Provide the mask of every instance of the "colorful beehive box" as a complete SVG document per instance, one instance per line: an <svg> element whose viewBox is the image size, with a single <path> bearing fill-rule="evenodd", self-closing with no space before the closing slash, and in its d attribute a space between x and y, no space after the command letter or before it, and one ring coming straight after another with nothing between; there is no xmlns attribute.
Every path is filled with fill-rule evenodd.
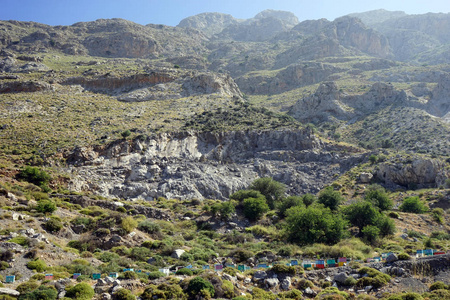
<svg viewBox="0 0 450 300"><path fill-rule="evenodd" d="M375 262L381 262L382 258L381 260L381 257L375 257L373 258Z"/></svg>
<svg viewBox="0 0 450 300"><path fill-rule="evenodd" d="M244 265L238 265L237 269L242 272L245 271L245 267L247 266Z"/></svg>
<svg viewBox="0 0 450 300"><path fill-rule="evenodd" d="M97 278L97 280L101 278L101 273L94 273L93 272L92 277L95 281Z"/></svg>
<svg viewBox="0 0 450 300"><path fill-rule="evenodd" d="M190 263L190 265L186 266L187 269L193 269L193 267Z"/></svg>
<svg viewBox="0 0 450 300"><path fill-rule="evenodd" d="M307 268L311 268L313 267L313 263L310 261L306 260L302 262L302 267L306 269Z"/></svg>
<svg viewBox="0 0 450 300"><path fill-rule="evenodd" d="M433 255L434 251L433 249L425 249L424 252L425 257L426 256L430 256Z"/></svg>
<svg viewBox="0 0 450 300"><path fill-rule="evenodd" d="M214 267L215 271L222 271L223 269L223 265L221 264L215 264Z"/></svg>
<svg viewBox="0 0 450 300"><path fill-rule="evenodd" d="M53 280L53 274L45 274L45 280Z"/></svg>
<svg viewBox="0 0 450 300"><path fill-rule="evenodd" d="M203 265L202 268L204 270L209 270L210 268L210 266L208 265Z"/></svg>
<svg viewBox="0 0 450 300"><path fill-rule="evenodd" d="M236 268L236 265L234 264L230 264L226 263L225 266L225 267Z"/></svg>
<svg viewBox="0 0 450 300"><path fill-rule="evenodd" d="M6 283L14 283L15 281L15 275L8 275L7 277L6 275L5 282Z"/></svg>
<svg viewBox="0 0 450 300"><path fill-rule="evenodd" d="M336 267L336 263L335 259L328 259L326 262L327 266L330 267Z"/></svg>
<svg viewBox="0 0 450 300"><path fill-rule="evenodd" d="M73 273L73 279L77 279L80 275L81 277L81 273Z"/></svg>
<svg viewBox="0 0 450 300"><path fill-rule="evenodd" d="M383 261L384 260L387 258L388 254L389 253L382 253L382 257L381 255Z"/></svg>
<svg viewBox="0 0 450 300"><path fill-rule="evenodd" d="M129 271L134 272L134 269L132 268L125 268L124 267L123 272Z"/></svg>
<svg viewBox="0 0 450 300"><path fill-rule="evenodd" d="M443 251L437 251L432 254L434 255L442 255L446 253Z"/></svg>
<svg viewBox="0 0 450 300"><path fill-rule="evenodd" d="M109 276L113 278L117 278L118 277L118 273L116 272L111 272L110 271Z"/></svg>
<svg viewBox="0 0 450 300"><path fill-rule="evenodd" d="M424 250L417 250L416 253L416 257L423 257L424 255Z"/></svg>
<svg viewBox="0 0 450 300"><path fill-rule="evenodd" d="M161 268L163 269L159 269L159 272L163 273L165 276L169 276L170 274L170 270L167 268Z"/></svg>
<svg viewBox="0 0 450 300"><path fill-rule="evenodd" d="M290 266L297 266L299 264L297 260L291 260L290 264L292 265Z"/></svg>
<svg viewBox="0 0 450 300"><path fill-rule="evenodd" d="M341 258L338 258L338 266L345 266L343 265L347 263L347 258L343 257L339 257Z"/></svg>
<svg viewBox="0 0 450 300"><path fill-rule="evenodd" d="M266 269L270 267L266 264L264 263L260 263L262 264L259 264L255 267L258 268L265 268Z"/></svg>
<svg viewBox="0 0 450 300"><path fill-rule="evenodd" d="M325 267L325 261L323 260L316 260L315 265L316 268L320 269L324 269Z"/></svg>

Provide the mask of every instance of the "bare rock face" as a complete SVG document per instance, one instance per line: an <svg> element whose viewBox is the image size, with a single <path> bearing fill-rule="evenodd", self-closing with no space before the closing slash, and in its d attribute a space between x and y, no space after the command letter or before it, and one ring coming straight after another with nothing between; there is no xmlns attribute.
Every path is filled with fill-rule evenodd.
<svg viewBox="0 0 450 300"><path fill-rule="evenodd" d="M215 34L219 33L227 27L239 23L239 21L232 16L228 14L218 13L204 13L186 18L180 21L180 23L176 26L181 27L194 28L203 32L208 36L211 36Z"/></svg>
<svg viewBox="0 0 450 300"><path fill-rule="evenodd" d="M438 187L444 183L445 179L450 177L450 172L445 169L445 163L436 159L427 159L417 158L409 163L387 163L379 164L375 173L374 176L388 186L419 187Z"/></svg>
<svg viewBox="0 0 450 300"><path fill-rule="evenodd" d="M450 74L446 74L440 76L438 83L436 87L433 91L431 100L428 103L430 113L437 116L443 117L450 112Z"/></svg>
<svg viewBox="0 0 450 300"><path fill-rule="evenodd" d="M350 95L341 93L335 82L323 82L313 95L299 100L291 109L289 113L295 118L303 122L309 122L316 123L324 121L333 121L333 119L344 120L349 120L355 117L365 115L391 104L405 102L407 99L406 92L395 90L392 85L383 83L374 83L369 91L361 95Z"/></svg>
<svg viewBox="0 0 450 300"><path fill-rule="evenodd" d="M48 91L52 90L52 86L46 82L38 81L5 81L7 82L0 83L0 93L12 93L27 92L31 92Z"/></svg>
<svg viewBox="0 0 450 300"><path fill-rule="evenodd" d="M185 199L199 198L226 199L235 191L246 188L255 178L269 176L286 184L291 193L317 192L333 178L333 174L340 174L363 160L363 154L349 153L355 150L347 149L342 153L337 149L325 145L308 130L280 130L278 131L251 131L247 132L201 133L190 132L157 135L131 142L121 140L106 146L97 147L89 150L78 148L67 154L67 162L73 167L72 171L77 174L70 183L71 189L80 190L89 189L106 196L130 199L140 199L151 200L158 197ZM81 149L83 153L98 153L88 155L78 153Z"/></svg>
<svg viewBox="0 0 450 300"><path fill-rule="evenodd" d="M253 77L239 77L236 81L242 91L251 94L276 94L304 86L317 83L323 81L329 76L340 71L340 69L327 64L312 62L304 62L306 63L292 65L281 71L273 78L268 78L263 76Z"/></svg>
<svg viewBox="0 0 450 300"><path fill-rule="evenodd" d="M242 95L238 87L232 78L228 75L208 73L199 74L188 79L183 83L182 87L184 91L182 95L186 96L198 94L218 94L226 96L242 98Z"/></svg>

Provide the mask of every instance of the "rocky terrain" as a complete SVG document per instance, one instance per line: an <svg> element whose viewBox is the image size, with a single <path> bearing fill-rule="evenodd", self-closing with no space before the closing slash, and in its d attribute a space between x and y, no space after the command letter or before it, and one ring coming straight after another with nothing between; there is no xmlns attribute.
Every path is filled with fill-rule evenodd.
<svg viewBox="0 0 450 300"><path fill-rule="evenodd" d="M449 249L450 141L450 67L448 63L450 22L448 14L409 15L381 10L353 14L337 18L300 21L290 12L266 10L244 21L222 13L204 13L181 20L178 26L142 25L121 19L99 20L57 27L32 22L0 21L0 276L16 275L17 282L0 287L0 293L21 299L35 299L40 288L60 299L77 298L71 288L85 282L95 291L85 299L177 299L276 299L357 299L410 299L445 299L449 294L449 255L415 259L415 250L430 248L446 253ZM346 267L313 270L287 265L293 259L337 258L343 256L353 259ZM219 273L203 270L203 265L247 264L253 269L242 272L230 267ZM362 262L386 252L396 253L388 262L367 264ZM178 267L190 267L167 277L158 270L169 267L174 273ZM130 268L143 272L121 272L118 281L108 275ZM362 219L353 216L353 209L365 209ZM44 273L53 272L55 279L47 282ZM297 237L314 231L307 242ZM273 264L270 269L254 268L263 263ZM68 279L74 273L82 273L81 280ZM308 220L295 230L296 225L308 213ZM195 291L194 282L201 281L204 288ZM101 280L93 280L93 274L101 273Z"/></svg>

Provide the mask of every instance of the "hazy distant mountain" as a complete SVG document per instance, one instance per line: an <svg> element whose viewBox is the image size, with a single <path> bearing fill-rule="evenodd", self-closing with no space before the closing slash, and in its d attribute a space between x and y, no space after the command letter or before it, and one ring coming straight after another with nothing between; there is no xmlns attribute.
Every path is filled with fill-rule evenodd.
<svg viewBox="0 0 450 300"><path fill-rule="evenodd" d="M375 10L359 13L354 13L347 15L349 16L358 18L362 20L362 22L369 26L372 26L376 24L381 23L385 21L400 18L408 15L405 12L401 11L389 11L382 9L378 9L380 10Z"/></svg>

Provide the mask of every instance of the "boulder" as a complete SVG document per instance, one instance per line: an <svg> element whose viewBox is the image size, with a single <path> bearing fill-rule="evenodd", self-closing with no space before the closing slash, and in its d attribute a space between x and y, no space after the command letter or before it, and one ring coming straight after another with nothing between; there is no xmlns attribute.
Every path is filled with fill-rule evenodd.
<svg viewBox="0 0 450 300"><path fill-rule="evenodd" d="M256 280L261 280L267 278L267 273L264 271L256 271L253 276L253 279Z"/></svg>
<svg viewBox="0 0 450 300"><path fill-rule="evenodd" d="M364 184L370 183L371 179L372 181L373 175L371 173L363 172L362 172L359 177L359 181L362 183L366 183Z"/></svg>
<svg viewBox="0 0 450 300"><path fill-rule="evenodd" d="M276 278L268 278L264 281L266 285L269 288L274 288L278 286L279 282L280 281Z"/></svg>
<svg viewBox="0 0 450 300"><path fill-rule="evenodd" d="M333 279L333 281L334 281L340 284L344 284L345 280L349 277L348 276L346 273L342 272L337 274L336 274Z"/></svg>
<svg viewBox="0 0 450 300"><path fill-rule="evenodd" d="M399 260L396 254L392 253L388 256L387 255L386 262L387 263L391 263L395 262Z"/></svg>
<svg viewBox="0 0 450 300"><path fill-rule="evenodd" d="M16 297L20 295L21 294L17 291L9 288L0 288L0 295L7 295Z"/></svg>
<svg viewBox="0 0 450 300"><path fill-rule="evenodd" d="M185 250L181 249L176 249L171 255L172 258L180 259L183 253L185 253Z"/></svg>
<svg viewBox="0 0 450 300"><path fill-rule="evenodd" d="M291 283L291 278L289 277L287 277L281 281L281 289L285 290L289 290Z"/></svg>

